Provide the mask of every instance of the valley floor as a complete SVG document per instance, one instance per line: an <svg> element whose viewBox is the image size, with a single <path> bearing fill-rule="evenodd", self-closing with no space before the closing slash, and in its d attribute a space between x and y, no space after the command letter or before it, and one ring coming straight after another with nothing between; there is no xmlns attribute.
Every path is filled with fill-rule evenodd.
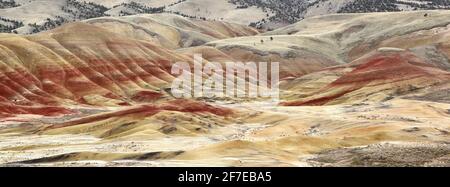
<svg viewBox="0 0 450 187"><path fill-rule="evenodd" d="M264 102L231 104L214 103L242 111L237 123L212 125L206 132L195 134L167 134L163 136L130 136L103 138L88 133L72 134L62 132L52 135L45 135L35 132L36 128L29 124L6 128L0 128L0 166L7 166L314 166L450 166L450 104L401 99L395 99L387 102L352 105L285 107L272 105ZM43 121L50 124L52 118ZM53 118L57 123L59 118Z"/></svg>

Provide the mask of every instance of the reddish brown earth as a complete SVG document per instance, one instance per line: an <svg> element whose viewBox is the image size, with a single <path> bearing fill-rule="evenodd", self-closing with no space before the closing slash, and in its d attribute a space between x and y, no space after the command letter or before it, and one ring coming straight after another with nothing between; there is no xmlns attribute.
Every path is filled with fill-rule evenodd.
<svg viewBox="0 0 450 187"><path fill-rule="evenodd" d="M0 34L0 165L63 166L308 166L322 165L330 160L332 166L356 160L369 166L375 164L391 166L408 162L418 166L448 166L448 148L450 116L448 97L450 86L450 31L450 11L430 11L428 17L423 17L423 12L331 15L305 19L297 24L255 36L256 30L245 26L216 22L192 20L163 14L101 18L68 24L50 31L32 35ZM175 99L167 92L174 77L170 72L172 64L179 61L192 62L195 53L201 53L205 61L225 62L250 61L280 62L280 94L284 107L265 100L203 98L206 102L189 99ZM368 155L379 155L371 160L360 160ZM382 158L387 156L401 155L390 161ZM379 146L385 142L396 143L392 146Z"/></svg>
<svg viewBox="0 0 450 187"><path fill-rule="evenodd" d="M436 84L446 82L450 79L450 72L445 71L440 69L434 65L427 62L410 52L404 51L406 52L377 52L370 54L344 66L331 68L328 70L333 70L348 67L353 68L353 70L327 85L315 93L313 93L311 97L298 101L285 102L283 105L288 106L301 106L322 105L326 104L347 94L364 88L375 88L379 86L393 87L399 89L411 86L423 87L423 82L426 82ZM316 95L321 95L318 97L313 97Z"/></svg>
<svg viewBox="0 0 450 187"><path fill-rule="evenodd" d="M148 117L156 114L163 111L174 111L190 113L208 113L220 116L228 116L233 114L233 111L230 109L214 106L200 102L193 101L181 99L175 100L159 105L151 104L147 104L130 107L126 108L116 111L94 115L83 118L77 119L60 124L55 124L44 129L45 130L60 128L83 124L100 121L114 117L123 117L129 115L141 116Z"/></svg>
<svg viewBox="0 0 450 187"><path fill-rule="evenodd" d="M150 40L138 40L110 31L106 27L94 26L99 22L94 20L92 24L84 23L72 23L48 32L27 36L5 35L0 38L0 90L0 115L5 117L17 114L28 114L53 115L70 113L69 109L64 109L64 105L74 105L78 104L100 106L106 105L121 106L142 102L154 102L168 95L161 89L169 84L174 77L170 73L172 64L176 62L192 62L192 56L179 53L165 48ZM189 26L188 29L198 29L201 34L222 38L230 36L242 36L248 34L256 34L255 32L245 31L234 25L215 23L211 24L220 28L223 32L219 30L212 32L210 28Z"/></svg>

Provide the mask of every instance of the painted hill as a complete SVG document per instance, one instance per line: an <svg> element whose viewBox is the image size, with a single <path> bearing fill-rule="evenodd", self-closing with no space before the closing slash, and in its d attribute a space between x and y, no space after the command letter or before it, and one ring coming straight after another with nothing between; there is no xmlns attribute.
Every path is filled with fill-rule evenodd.
<svg viewBox="0 0 450 187"><path fill-rule="evenodd" d="M335 59L345 64L313 73L284 84L286 90L286 99L302 98L292 102L287 102L288 105L306 105L348 103L355 103L370 100L380 101L387 98L409 94L413 92L426 94L428 89L418 89L448 83L447 75L449 68L448 43L449 39L448 16L448 11L419 11L417 12L391 13L379 14L375 13L367 14L344 14L332 16L322 16L310 18L288 27L264 34L265 35L274 35L275 41L278 35L284 37L316 37L327 41L333 45L338 53ZM367 63L366 72L356 71L357 66ZM385 68L376 67L370 65L372 61L380 61ZM354 83L344 86L343 82L351 83L351 80L360 81L361 85ZM423 69L421 75L424 80L416 78L419 69ZM445 92L448 86L441 85L438 92ZM369 77L377 78L381 80L373 80ZM405 80L398 80L399 76ZM384 76L387 80L381 81ZM317 48L325 52L323 48ZM431 67L432 71L428 71Z"/></svg>
<svg viewBox="0 0 450 187"><path fill-rule="evenodd" d="M326 166L330 165L369 166L445 166L449 164L448 150L450 115L449 93L450 87L450 11L413 11L408 12L353 14L348 13L311 17L294 24L265 33L246 26L220 21L200 20L166 13L115 17L103 17L68 23L51 30L29 35L11 34L0 34L0 166L7 166L263 166ZM193 53L201 53L206 61L228 62L277 61L281 62L281 98L286 106L276 105L272 102L261 99L220 99L216 98L174 99L168 92L168 85L174 78L169 71L173 63L179 61L192 62Z"/></svg>
<svg viewBox="0 0 450 187"><path fill-rule="evenodd" d="M281 74L283 78L297 77L335 65L348 63L382 47L388 47L411 48L428 45L432 47L434 43L439 42L439 38L444 39L435 35L438 30L441 35L446 35L440 32L450 23L450 11L414 11L414 12L353 14L337 14L313 17L305 19L299 22L273 31L254 36L213 41L207 44L216 48L236 59L241 59L245 61L277 61L281 63ZM422 37L416 37L424 32L428 33ZM435 27L435 31L427 31Z"/></svg>
<svg viewBox="0 0 450 187"><path fill-rule="evenodd" d="M163 20L164 15L154 15L149 17L143 16L124 17L120 19L96 19L83 22L71 23L50 31L34 35L24 36L5 34L0 35L0 55L1 79L0 84L2 88L0 93L2 106L9 106L1 111L5 114L36 113L36 109L29 107L40 107L85 104L89 105L108 106L130 105L134 102L146 102L158 100L166 94L163 89L174 77L170 75L171 65L176 62L193 62L191 56L170 50L184 46L200 45L204 42L230 37L257 34L255 30L247 27L224 23L203 21L192 21L178 16L168 15ZM24 109L20 111L12 110L14 106ZM134 22L144 23L140 26L136 26Z"/></svg>
<svg viewBox="0 0 450 187"><path fill-rule="evenodd" d="M351 68L351 71L341 76L336 80L318 90L310 96L298 101L284 103L284 105L292 106L309 105L340 104L338 103L355 103L381 101L410 93L415 92L441 84L447 83L450 79L450 72L441 69L419 58L410 52L404 51L393 51L393 49L380 49L380 52L369 54L343 67L335 67L342 69Z"/></svg>

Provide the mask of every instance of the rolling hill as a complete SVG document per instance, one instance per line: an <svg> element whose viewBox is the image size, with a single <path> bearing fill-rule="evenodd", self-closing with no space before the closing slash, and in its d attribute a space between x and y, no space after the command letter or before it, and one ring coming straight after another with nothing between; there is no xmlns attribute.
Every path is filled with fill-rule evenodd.
<svg viewBox="0 0 450 187"><path fill-rule="evenodd" d="M130 15L160 13L165 12L202 20L212 20L223 21L247 25L260 29L271 30L291 24L309 17L337 13L359 13L421 10L450 9L449 1L441 0L287 0L283 1L273 0L110 0L1 0L0 5L0 20L0 31L27 34L52 29L66 23L104 16L117 17Z"/></svg>
<svg viewBox="0 0 450 187"><path fill-rule="evenodd" d="M448 95L450 87L450 10L427 10L400 12L342 13L306 17L297 22L265 32L249 26L224 21L203 19L175 13L176 9L203 1L173 1L164 8L173 12L119 16L103 16L71 21L51 29L32 34L0 33L0 166L269 166L449 166L450 101ZM201 53L205 62L280 62L280 94L282 103L250 98L173 98L168 88L175 76L170 71L173 64L180 61L191 62L195 53ZM125 10L132 13L130 6L146 13L146 8L127 1L92 1L96 4L85 4L96 10L101 5L105 15L114 10ZM241 12L249 7L241 2L233 1ZM317 1L314 7L318 9L329 1ZM273 1L264 1L267 12ZM354 0L352 7L360 7ZM222 10L224 16L231 11ZM401 1L404 5L413 1ZM332 1L342 3L351 1ZM244 1L249 3L261 1Z"/></svg>

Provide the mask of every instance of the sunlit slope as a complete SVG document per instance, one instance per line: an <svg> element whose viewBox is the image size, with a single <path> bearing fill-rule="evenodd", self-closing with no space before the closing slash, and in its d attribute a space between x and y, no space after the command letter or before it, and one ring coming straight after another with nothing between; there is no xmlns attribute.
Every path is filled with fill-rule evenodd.
<svg viewBox="0 0 450 187"><path fill-rule="evenodd" d="M281 71L282 77L298 77L334 65L348 63L368 53L383 47L389 47L412 48L421 46L439 44L445 34L435 35L437 31L446 27L450 22L450 11L416 11L414 12L379 13L349 14L336 14L307 18L297 23L269 32L256 36L234 38L210 42L206 45L215 47L223 52L243 61L277 61L282 64ZM438 51L446 46L436 46Z"/></svg>
<svg viewBox="0 0 450 187"><path fill-rule="evenodd" d="M0 58L2 71L1 94L2 104L10 108L19 107L40 107L84 104L106 106L130 105L136 102L149 102L157 100L167 95L163 88L168 87L174 77L170 73L172 64L176 62L192 62L193 53L185 54L172 50L184 46L199 45L203 42L244 35L255 35L257 31L248 27L227 23L189 20L178 16L164 14L157 15L122 17L121 19L103 18L68 24L50 31L28 36L6 34L0 35ZM18 111L4 108L2 112L11 114L30 113L25 110Z"/></svg>
<svg viewBox="0 0 450 187"><path fill-rule="evenodd" d="M202 45L208 42L220 39L230 38L234 37L256 35L258 31L250 27L241 25L217 21L206 21L194 19L188 19L180 16L164 13L166 14L152 14L120 17L116 18L98 18L85 21L87 23L102 27L112 32L123 35L127 37L142 40L149 40L156 41L161 45L167 48L175 48L197 46Z"/></svg>
<svg viewBox="0 0 450 187"><path fill-rule="evenodd" d="M404 51L384 51L369 54L355 61L350 64L321 72L324 76L330 71L342 71L341 75L337 79L306 95L306 97L293 102L283 103L286 105L313 105L336 104L347 103L376 102L389 100L399 96L416 92L425 92L432 87L441 84L447 84L450 80L450 72L440 69L434 65L429 63L410 52Z"/></svg>

